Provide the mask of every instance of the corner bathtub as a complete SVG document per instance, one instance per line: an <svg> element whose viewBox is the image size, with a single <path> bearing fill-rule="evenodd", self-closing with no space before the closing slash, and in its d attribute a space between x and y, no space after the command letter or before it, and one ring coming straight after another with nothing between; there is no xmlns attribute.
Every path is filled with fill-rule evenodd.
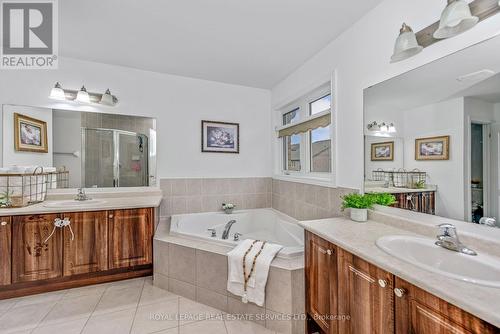
<svg viewBox="0 0 500 334"><path fill-rule="evenodd" d="M172 215L170 230L170 234L176 236L182 236L234 247L240 242L233 241L234 233L241 233L240 240L253 239L264 240L285 246L279 253L277 257L290 258L303 255L304 247L304 233L303 228L299 226L296 220L273 209L253 209L249 210L234 211L232 214L218 213L203 213L176 215ZM226 241L221 238L225 224L231 220L236 220L230 231L229 237ZM211 238L211 232L207 229L215 229L217 236Z"/></svg>

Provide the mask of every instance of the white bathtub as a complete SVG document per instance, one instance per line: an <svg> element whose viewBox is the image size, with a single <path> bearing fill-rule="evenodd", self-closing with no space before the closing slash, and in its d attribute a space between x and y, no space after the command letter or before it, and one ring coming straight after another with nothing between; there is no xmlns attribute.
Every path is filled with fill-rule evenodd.
<svg viewBox="0 0 500 334"><path fill-rule="evenodd" d="M201 213L193 214L173 215L171 221L170 234L176 236L184 236L229 246L236 246L238 242L233 241L234 233L242 233L240 240L249 239L253 239L264 240L285 246L277 256L287 258L303 255L304 246L304 233L303 228L298 225L296 220L277 211L272 209L254 209L252 210L246 210L236 211L231 214L219 213ZM229 237L226 241L221 238L225 224L231 220L236 220L230 231ZM214 228L217 235L214 239L208 230Z"/></svg>

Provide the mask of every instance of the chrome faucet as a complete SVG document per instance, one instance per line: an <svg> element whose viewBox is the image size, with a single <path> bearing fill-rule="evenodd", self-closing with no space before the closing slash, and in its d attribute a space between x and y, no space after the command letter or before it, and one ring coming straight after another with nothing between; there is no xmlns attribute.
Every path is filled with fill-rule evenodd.
<svg viewBox="0 0 500 334"><path fill-rule="evenodd" d="M87 196L84 189L82 188L78 188L76 197L75 198L76 201L86 201L91 199L91 198Z"/></svg>
<svg viewBox="0 0 500 334"><path fill-rule="evenodd" d="M229 236L230 228L231 230L232 225L236 223L236 220L231 220L227 223L226 224L222 235L222 239L227 240Z"/></svg>
<svg viewBox="0 0 500 334"><path fill-rule="evenodd" d="M436 245L444 248L450 250L462 253L468 255L477 255L477 253L470 249L460 242L458 236L457 231L455 226L451 224L445 223L446 224L441 224L437 226L439 230L437 237L438 241L435 242Z"/></svg>

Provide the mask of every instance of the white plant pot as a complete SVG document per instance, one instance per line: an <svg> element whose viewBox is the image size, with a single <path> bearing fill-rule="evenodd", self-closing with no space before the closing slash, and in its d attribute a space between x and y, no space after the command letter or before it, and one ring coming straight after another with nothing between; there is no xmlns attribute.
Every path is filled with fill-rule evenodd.
<svg viewBox="0 0 500 334"><path fill-rule="evenodd" d="M368 219L368 211L367 209L363 209L351 208L350 211L351 220L358 222L366 222Z"/></svg>

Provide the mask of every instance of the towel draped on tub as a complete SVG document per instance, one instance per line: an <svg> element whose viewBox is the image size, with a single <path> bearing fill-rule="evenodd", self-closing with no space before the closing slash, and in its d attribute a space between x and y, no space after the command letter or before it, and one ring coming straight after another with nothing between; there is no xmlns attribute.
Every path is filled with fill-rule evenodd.
<svg viewBox="0 0 500 334"><path fill-rule="evenodd" d="M228 253L228 277L227 290L235 295L242 296L242 301L245 302L251 301L259 306L264 306L265 296L265 290L271 262L283 246L266 242L263 248L263 241L257 241L250 239L243 241L236 247ZM243 270L243 256L252 247L246 257L246 270L245 274L249 275L256 255L261 251L257 258L254 270L247 283L247 288L245 293L245 282Z"/></svg>

